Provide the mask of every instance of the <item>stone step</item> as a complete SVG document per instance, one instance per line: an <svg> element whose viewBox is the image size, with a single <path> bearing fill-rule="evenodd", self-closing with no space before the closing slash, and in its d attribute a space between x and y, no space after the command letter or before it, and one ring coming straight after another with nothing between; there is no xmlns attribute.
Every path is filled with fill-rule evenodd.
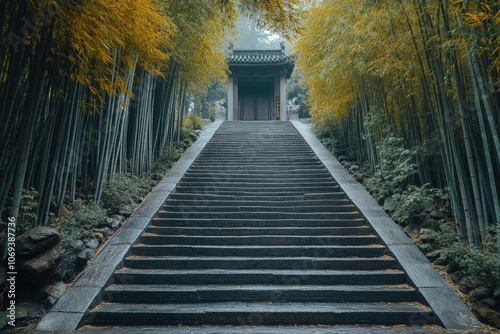
<svg viewBox="0 0 500 334"><path fill-rule="evenodd" d="M333 183L335 183L332 178L321 177L321 181L317 181L319 177L313 176L306 177L295 174L288 175L262 176L253 175L255 176L242 177L237 175L233 176L226 175L224 176L186 176L182 178L182 183L197 183L204 184L208 183L229 184L233 183L238 184L262 184L266 183L275 184L279 184L291 182L303 185Z"/></svg>
<svg viewBox="0 0 500 334"><path fill-rule="evenodd" d="M326 176L327 177L331 176L326 169L322 168L295 168L289 169L285 171L281 170L259 170L247 171L238 169L225 171L220 171L213 168L209 170L204 168L197 168L191 167L185 175L188 176L206 175L227 176L239 176L243 177L262 176L266 176L295 175L299 175L305 177L316 177L314 176L322 177Z"/></svg>
<svg viewBox="0 0 500 334"><path fill-rule="evenodd" d="M312 202L317 203L328 202L333 203L338 202L335 200L347 200L345 193L338 191L339 192L321 193L314 193L284 196L279 196L272 195L262 196L240 195L242 196L230 195L207 194L191 193L182 193L178 192L172 193L167 201L178 201L184 203L188 203L188 201L194 201L197 206L201 200L201 202L208 201L231 203L236 201L258 203L262 203L285 204L289 202L296 202L300 203L305 202Z"/></svg>
<svg viewBox="0 0 500 334"><path fill-rule="evenodd" d="M172 257L150 256L146 257L131 256L124 259L124 266L137 269L158 269L162 268L177 269L267 269L284 270L288 269L319 270L384 270L396 268L396 261L391 257L369 258L352 257L354 258L290 257L286 258L278 257L273 258L269 257L263 258L257 257Z"/></svg>
<svg viewBox="0 0 500 334"><path fill-rule="evenodd" d="M323 285L229 285L225 284L211 285L181 285L149 284L145 285L135 284L114 284L105 289L108 299L116 303L153 303L157 304L164 303L182 304L201 303L241 302L302 303L369 303L384 302L388 303L409 302L416 300L417 296L416 290L408 286L391 286L337 285L333 286Z"/></svg>
<svg viewBox="0 0 500 334"><path fill-rule="evenodd" d="M114 281L118 283L137 284L205 284L209 285L226 284L247 284L298 285L303 284L326 285L395 285L404 284L408 281L404 272L397 270L359 270L353 271L331 270L281 270L275 269L261 270L257 269L245 270L214 269L190 270L156 269L141 269L121 268L114 273Z"/></svg>
<svg viewBox="0 0 500 334"><path fill-rule="evenodd" d="M228 236L187 235L161 235L144 233L140 238L140 242L147 244L166 245L164 244L187 245L249 245L270 246L307 245L368 245L373 244L379 241L378 237L374 235L338 236L313 236L291 235L272 235Z"/></svg>
<svg viewBox="0 0 500 334"><path fill-rule="evenodd" d="M171 198L166 201L164 208L168 207L196 207L200 206L207 207L234 207L238 208L251 207L280 207L287 211L291 207L320 207L325 208L343 206L350 206L352 205L348 199L342 198L336 199L306 200L303 195L301 199L284 201L268 200L269 201L261 200L257 197L253 200L231 199L228 198L223 200L217 199L205 198L196 194L194 198L183 197L182 199L178 199L177 197Z"/></svg>
<svg viewBox="0 0 500 334"><path fill-rule="evenodd" d="M285 190L267 189L265 188L248 190L244 188L221 188L216 186L208 187L182 187L176 186L176 193L184 194L189 194L196 193L198 197L203 196L236 196L240 199L248 197L266 197L273 196L279 199L285 199L289 197L304 196L311 193L336 193L340 191L340 187L333 187L329 189L313 188L315 189L307 189L307 191L303 191L303 189L291 188Z"/></svg>
<svg viewBox="0 0 500 334"><path fill-rule="evenodd" d="M339 235L343 236L356 235L362 235L373 234L372 229L367 226L355 227L274 227L276 228L268 227L207 227L195 226L183 227L169 227L149 226L146 230L147 233L161 235L193 235L216 236L240 236L263 235L288 235L317 236Z"/></svg>
<svg viewBox="0 0 500 334"><path fill-rule="evenodd" d="M302 303L247 303L231 302L227 303L165 304L127 304L109 303L103 302L86 315L87 321L91 320L93 325L143 325L177 325L181 326L198 325L230 325L234 326L253 325L328 325L351 324L397 325L404 324L434 324L435 320L430 309L418 303L310 303L306 305Z"/></svg>
<svg viewBox="0 0 500 334"><path fill-rule="evenodd" d="M200 217L202 218L190 218L186 217L170 218L163 218L159 216L159 217L153 219L150 226L177 227L191 226L196 227L236 228L239 227L270 227L274 228L279 227L349 227L366 226L366 221L359 217L355 218L339 219L301 219L297 217L294 218L276 219L265 218L259 219L215 218L215 219ZM167 215L167 213L163 211L162 215Z"/></svg>
<svg viewBox="0 0 500 334"><path fill-rule="evenodd" d="M211 205L178 205L176 204L172 205L167 202L167 204L162 206L164 210L170 213L179 212L196 212L209 213L216 212L220 213L235 212L255 212L278 213L282 212L293 213L316 213L357 212L357 208L353 204L323 205L315 205L311 203L308 205L294 205L293 203L276 206L267 205L269 206L247 205L246 206L240 205L226 205L220 206L209 204Z"/></svg>
<svg viewBox="0 0 500 334"><path fill-rule="evenodd" d="M373 257L380 257L386 254L386 248L380 245L360 246L263 246L223 246L219 245L215 246L197 245L175 245L137 244L132 247L132 254L139 256L187 256L222 257L226 256L251 257L329 257L362 257L366 258Z"/></svg>
<svg viewBox="0 0 500 334"><path fill-rule="evenodd" d="M354 219L361 218L361 215L357 212L336 212L332 213L328 212L320 213L313 213L267 212L244 211L234 212L168 212L163 210L158 212L157 217L160 218L193 218L218 219L222 218L243 219L297 219L301 220L310 219Z"/></svg>

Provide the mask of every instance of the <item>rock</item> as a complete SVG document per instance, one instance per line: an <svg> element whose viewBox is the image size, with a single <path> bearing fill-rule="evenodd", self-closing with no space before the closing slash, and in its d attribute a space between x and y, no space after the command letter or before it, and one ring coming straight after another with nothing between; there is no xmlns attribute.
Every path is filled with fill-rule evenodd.
<svg viewBox="0 0 500 334"><path fill-rule="evenodd" d="M56 273L56 278L66 282L70 281L74 278L78 263L78 259L76 249L73 249L70 253L65 254L57 266Z"/></svg>
<svg viewBox="0 0 500 334"><path fill-rule="evenodd" d="M100 228L93 231L96 233L98 233L102 235L102 241L106 239L109 235L113 233L113 230L109 227L103 227L105 228Z"/></svg>
<svg viewBox="0 0 500 334"><path fill-rule="evenodd" d="M119 214L115 214L114 217L119 220L122 221L126 220L125 219L125 217Z"/></svg>
<svg viewBox="0 0 500 334"><path fill-rule="evenodd" d="M438 259L441 255L443 251L439 249L438 250L434 250L427 253L425 255L429 260L429 261L433 262Z"/></svg>
<svg viewBox="0 0 500 334"><path fill-rule="evenodd" d="M85 242L85 246L93 250L97 248L98 247L100 243L99 242L96 238L90 238L92 239L87 239Z"/></svg>
<svg viewBox="0 0 500 334"><path fill-rule="evenodd" d="M347 168L350 167L355 164L354 162L350 161L346 161L348 160L344 161L343 160L342 165Z"/></svg>
<svg viewBox="0 0 500 334"><path fill-rule="evenodd" d="M496 311L484 306L476 304L474 304L472 308L472 310L480 320L484 322L497 328L500 328L500 312Z"/></svg>
<svg viewBox="0 0 500 334"><path fill-rule="evenodd" d="M359 170L359 166L357 165L353 165L349 167L349 172L352 173L357 172Z"/></svg>
<svg viewBox="0 0 500 334"><path fill-rule="evenodd" d="M61 237L57 230L53 228L49 227L36 227L30 230L29 230L20 236L16 239L16 255L21 258L30 258L35 256L49 249L60 242Z"/></svg>
<svg viewBox="0 0 500 334"><path fill-rule="evenodd" d="M60 260L63 254L61 244L56 245L56 246L33 258L19 261L19 266L18 267L19 271L23 272L28 275L23 275L27 280L37 282L44 282L50 279L56 271L57 262Z"/></svg>
<svg viewBox="0 0 500 334"><path fill-rule="evenodd" d="M385 197L382 193L380 196L379 195L377 199L376 199L378 204L382 206L383 206L385 198Z"/></svg>
<svg viewBox="0 0 500 334"><path fill-rule="evenodd" d="M432 245L428 243L422 243L422 244L418 246L421 251L425 254L426 254L433 251L434 250Z"/></svg>
<svg viewBox="0 0 500 334"><path fill-rule="evenodd" d="M405 233L407 233L412 238L418 235L419 231L418 229L418 225L414 223L409 223L404 229Z"/></svg>
<svg viewBox="0 0 500 334"><path fill-rule="evenodd" d="M115 217L115 218L108 217L106 222L98 226L101 227L108 227L114 230L119 228L121 225L121 220Z"/></svg>
<svg viewBox="0 0 500 334"><path fill-rule="evenodd" d="M483 299L490 297L492 295L493 291L492 289L484 286L481 286L474 289L469 292L469 300L472 302L476 302Z"/></svg>
<svg viewBox="0 0 500 334"><path fill-rule="evenodd" d="M133 211L131 207L127 205L122 207L119 210L119 214L125 217L130 217L132 215Z"/></svg>
<svg viewBox="0 0 500 334"><path fill-rule="evenodd" d="M75 240L77 241L72 241L71 243L71 247L75 248L79 248L83 247L84 244L82 240Z"/></svg>
<svg viewBox="0 0 500 334"><path fill-rule="evenodd" d="M100 232L94 231L96 232L91 233L91 236L95 239L97 239L98 243L97 247L104 239L104 235Z"/></svg>
<svg viewBox="0 0 500 334"><path fill-rule="evenodd" d="M496 288L495 289L493 293L493 296L496 300L500 302L500 287L498 287Z"/></svg>
<svg viewBox="0 0 500 334"><path fill-rule="evenodd" d="M421 230L420 228L420 237L419 235L420 240L424 243L433 243L435 240L435 238L432 233L433 233L433 231L429 229L422 228Z"/></svg>
<svg viewBox="0 0 500 334"><path fill-rule="evenodd" d="M448 265L446 269L446 272L449 274L455 273L459 268L459 266L454 260L450 259L448 263Z"/></svg>
<svg viewBox="0 0 500 334"><path fill-rule="evenodd" d="M432 219L427 219L422 223L421 228L428 230L435 231L438 229L439 225L439 224L436 220Z"/></svg>
<svg viewBox="0 0 500 334"><path fill-rule="evenodd" d="M430 229L425 228L421 228L420 231L421 236L422 234L425 235L431 235L434 231Z"/></svg>
<svg viewBox="0 0 500 334"><path fill-rule="evenodd" d="M465 275L462 271L456 271L455 273L451 275L451 279L454 283L458 283Z"/></svg>
<svg viewBox="0 0 500 334"><path fill-rule="evenodd" d="M445 218L445 214L439 210L433 209L435 210L432 210L429 214L430 217L437 219L441 219Z"/></svg>
<svg viewBox="0 0 500 334"><path fill-rule="evenodd" d="M385 198L384 203L383 209L387 212L391 212L394 211L394 201L392 196L389 196Z"/></svg>
<svg viewBox="0 0 500 334"><path fill-rule="evenodd" d="M494 298L486 298L478 302L481 304L494 310L497 305L497 303Z"/></svg>
<svg viewBox="0 0 500 334"><path fill-rule="evenodd" d="M346 156L339 156L337 160L340 162L342 162L346 160L348 160L350 159Z"/></svg>
<svg viewBox="0 0 500 334"><path fill-rule="evenodd" d="M55 303L62 295L66 289L66 284L60 281L49 285L44 288L48 296L46 302L49 306L53 306Z"/></svg>
<svg viewBox="0 0 500 334"><path fill-rule="evenodd" d="M458 284L458 288L460 292L464 293L468 293L472 291L472 290L485 285L485 283L481 280L477 278L470 276L466 276L461 279Z"/></svg>
<svg viewBox="0 0 500 334"><path fill-rule="evenodd" d="M435 265L440 266L446 266L449 262L449 258L443 253L441 253L440 257L435 260L434 263Z"/></svg>
<svg viewBox="0 0 500 334"><path fill-rule="evenodd" d="M77 253L77 264L78 266L82 266L84 265L94 256L94 252L90 249L86 248L82 249Z"/></svg>

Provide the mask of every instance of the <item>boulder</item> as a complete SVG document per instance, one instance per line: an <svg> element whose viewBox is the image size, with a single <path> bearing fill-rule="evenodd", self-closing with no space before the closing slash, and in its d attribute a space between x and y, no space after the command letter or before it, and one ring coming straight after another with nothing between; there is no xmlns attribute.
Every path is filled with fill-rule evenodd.
<svg viewBox="0 0 500 334"><path fill-rule="evenodd" d="M477 278L470 276L466 276L461 279L458 283L458 288L460 292L464 293L468 293L477 288L486 284L481 280Z"/></svg>
<svg viewBox="0 0 500 334"><path fill-rule="evenodd" d="M85 247L89 248L93 250L97 248L99 245L100 244L98 239L94 238L90 238L92 239L87 239L85 242Z"/></svg>
<svg viewBox="0 0 500 334"><path fill-rule="evenodd" d="M440 258L443 251L439 249L437 250L435 250L428 252L425 254L429 261L433 262Z"/></svg>
<svg viewBox="0 0 500 334"><path fill-rule="evenodd" d="M434 262L434 264L440 266L444 266L448 265L449 261L449 258L443 253L441 253L439 257Z"/></svg>
<svg viewBox="0 0 500 334"><path fill-rule="evenodd" d="M128 205L127 205L125 206L124 206L119 209L119 213L120 215L125 217L129 217L131 216L133 212L132 208Z"/></svg>
<svg viewBox="0 0 500 334"><path fill-rule="evenodd" d="M358 171L359 170L359 166L357 165L353 165L349 167L349 171L350 173L354 173Z"/></svg>
<svg viewBox="0 0 500 334"><path fill-rule="evenodd" d="M62 247L60 243L54 247L48 250L33 258L23 260L19 261L18 270L28 275L23 275L27 280L35 282L44 282L50 279L56 271L57 264L63 255L62 251Z"/></svg>
<svg viewBox="0 0 500 334"><path fill-rule="evenodd" d="M480 320L488 324L497 328L500 328L500 312L494 310L484 306L476 304L474 304L472 308L472 310Z"/></svg>
<svg viewBox="0 0 500 334"><path fill-rule="evenodd" d="M86 264L94 255L94 251L88 248L83 248L85 249L81 249L77 254L77 264L78 266L82 266Z"/></svg>
<svg viewBox="0 0 500 334"><path fill-rule="evenodd" d="M77 248L64 255L61 260L58 264L56 270L56 279L68 282L72 280L75 276L78 265Z"/></svg>
<svg viewBox="0 0 500 334"><path fill-rule="evenodd" d="M20 236L16 240L16 255L20 258L30 258L35 256L49 249L60 242L61 237L57 230L53 228L49 227L36 227L29 230Z"/></svg>
<svg viewBox="0 0 500 334"><path fill-rule="evenodd" d="M438 230L439 224L436 220L432 219L428 219L424 221L421 226L422 229L426 229L434 231Z"/></svg>
<svg viewBox="0 0 500 334"><path fill-rule="evenodd" d="M469 292L469 300L472 302L476 302L483 299L490 297L492 295L493 291L492 289L484 286L481 286L474 289Z"/></svg>
<svg viewBox="0 0 500 334"><path fill-rule="evenodd" d="M425 254L432 252L434 249L432 245L428 243L423 243L419 245L418 248Z"/></svg>
<svg viewBox="0 0 500 334"><path fill-rule="evenodd" d="M496 288L495 289L493 293L493 296L496 300L500 302L500 287L498 287Z"/></svg>
<svg viewBox="0 0 500 334"><path fill-rule="evenodd" d="M479 303L489 308L494 309L498 304L495 300L494 298L486 298L484 299L479 301Z"/></svg>

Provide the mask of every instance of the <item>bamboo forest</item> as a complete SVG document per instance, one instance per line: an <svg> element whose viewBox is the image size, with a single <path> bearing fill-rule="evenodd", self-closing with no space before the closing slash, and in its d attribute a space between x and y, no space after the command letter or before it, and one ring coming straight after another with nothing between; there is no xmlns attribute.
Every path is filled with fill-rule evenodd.
<svg viewBox="0 0 500 334"><path fill-rule="evenodd" d="M90 0L0 0L0 197L2 261L6 263L10 248L9 221L17 221L15 228L17 237L37 228L52 228L78 258L91 238L101 239L84 259L89 262L98 246L109 238L101 230L108 224L114 233L206 129L210 127L220 110L229 110L219 128L231 130L233 108L245 105L234 92L230 60L233 54L252 48L281 56L294 74L265 84L274 89L268 104L279 112L268 120L280 120L279 110L300 110L296 120L287 115L297 129L304 124L385 212L445 277L468 296L465 300L479 320L500 329L500 0ZM56 270L59 280L69 283L84 266L74 265L71 276ZM243 128L242 139L255 130ZM472 284L470 277L478 278L482 283ZM240 98L250 93L240 88ZM282 147L296 145L292 139Z"/></svg>

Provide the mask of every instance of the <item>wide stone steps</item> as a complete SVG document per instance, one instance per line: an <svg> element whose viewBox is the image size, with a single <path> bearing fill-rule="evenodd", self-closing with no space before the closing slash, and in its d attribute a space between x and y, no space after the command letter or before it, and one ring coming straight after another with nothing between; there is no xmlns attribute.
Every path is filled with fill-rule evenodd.
<svg viewBox="0 0 500 334"><path fill-rule="evenodd" d="M186 217L165 219L158 217L152 220L151 226L179 227L188 226L215 227L219 228L240 227L270 227L274 228L279 227L323 227L327 226L332 227L356 227L363 226L367 223L362 218L332 219L325 220L323 219L301 219L297 218L285 219L249 219L227 218L217 218L213 219L205 218L188 218Z"/></svg>
<svg viewBox="0 0 500 334"><path fill-rule="evenodd" d="M287 269L283 270L273 269L268 270L258 269L246 269L242 270L228 269L185 269L181 270L169 269L135 269L125 267L115 272L115 282L131 284L148 284L185 285L189 284L198 285L215 285L219 284L260 285L264 284L275 285L296 285L307 284L335 286L340 285L362 285L366 286L377 285L401 285L407 282L406 274L399 270L358 270L354 271L334 270L317 270L311 269L306 272L300 269L293 270Z"/></svg>
<svg viewBox="0 0 500 334"><path fill-rule="evenodd" d="M327 256L344 257L377 257L385 255L385 248L379 245L359 246L277 246L224 246L218 245L214 246L186 245L159 245L137 244L132 249L133 255L147 256L151 255L168 256L203 256L207 257L211 256L220 257L224 256L273 257L311 257L316 256L323 257Z"/></svg>
<svg viewBox="0 0 500 334"><path fill-rule="evenodd" d="M164 304L109 303L103 302L87 315L94 325L114 325L118 323L122 325L177 325L182 326L217 325L223 324L233 326L258 325L306 325L317 324L328 325L351 324L400 325L404 318L406 323L427 323L433 317L430 309L418 303L244 303L240 302L220 303Z"/></svg>
<svg viewBox="0 0 500 334"><path fill-rule="evenodd" d="M96 326L182 326L189 333L212 326L306 326L310 328L345 325L432 325L436 323L432 310L420 302L421 298L398 263L389 253L386 247L292 125L286 122L225 122L218 130L177 185L173 192L129 251L102 294L101 302L86 314L83 323ZM232 327L235 333L241 332L239 327ZM285 333L278 327L275 332Z"/></svg>
<svg viewBox="0 0 500 334"><path fill-rule="evenodd" d="M172 303L176 304L193 303L249 302L285 302L294 303L309 302L332 303L377 302L405 302L417 299L416 290L407 286L378 286L350 285L346 286L340 285L287 285L229 285L225 284L209 285L189 285L139 284L116 284L106 288L106 293L112 296L113 302L126 303Z"/></svg>
<svg viewBox="0 0 500 334"><path fill-rule="evenodd" d="M203 234L205 236L240 236L263 235L312 235L316 236L335 235L360 235L372 233L368 226L352 227L286 227L272 228L268 227L264 228L254 227L234 227L230 228L212 227L166 227L150 226L147 230L148 233L160 235L199 235Z"/></svg>
<svg viewBox="0 0 500 334"><path fill-rule="evenodd" d="M219 257L170 256L129 256L123 261L126 267L138 269L157 269L161 268L182 269L281 269L279 270L294 269L305 270L304 275L307 275L307 270L378 270L397 269L397 262L392 257L361 258L363 257L299 257L239 257L235 256Z"/></svg>

